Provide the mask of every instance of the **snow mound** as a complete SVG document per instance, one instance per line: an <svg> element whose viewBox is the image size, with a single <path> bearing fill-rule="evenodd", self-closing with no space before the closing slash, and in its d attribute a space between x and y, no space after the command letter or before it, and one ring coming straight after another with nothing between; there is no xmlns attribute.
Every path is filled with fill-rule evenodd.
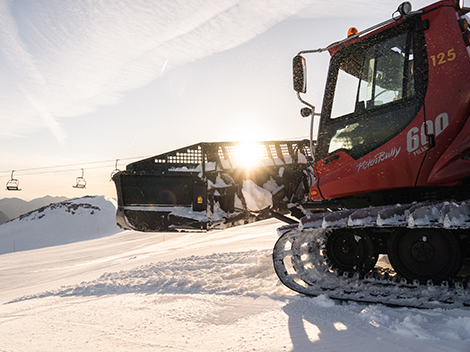
<svg viewBox="0 0 470 352"><path fill-rule="evenodd" d="M262 188L258 186L251 180L243 180L243 187L242 192L246 202L247 207L249 210L254 212L263 210L273 205L271 192L269 190Z"/></svg>
<svg viewBox="0 0 470 352"><path fill-rule="evenodd" d="M35 249L93 239L114 234L123 230L116 225L115 216L117 206L114 199L102 196L86 196L49 205L23 215L7 223L0 225L0 254Z"/></svg>
<svg viewBox="0 0 470 352"><path fill-rule="evenodd" d="M253 250L245 252L218 253L206 256L192 256L178 259L168 262L161 262L140 267L130 270L104 274L96 280L88 282L83 282L76 286L64 287L57 291L48 292L38 295L19 298L17 301L52 296L97 296L134 293L143 294L208 294L239 295L253 297L265 296L278 297L292 293L278 281L272 266L271 250Z"/></svg>

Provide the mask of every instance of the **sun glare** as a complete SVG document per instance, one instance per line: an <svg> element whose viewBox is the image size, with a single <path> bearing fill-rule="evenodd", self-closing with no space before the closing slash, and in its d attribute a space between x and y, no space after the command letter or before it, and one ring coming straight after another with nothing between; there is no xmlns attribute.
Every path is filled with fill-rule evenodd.
<svg viewBox="0 0 470 352"><path fill-rule="evenodd" d="M262 145L254 142L240 142L237 146L236 150L236 154L234 157L235 162L238 167L242 167L247 169L251 169L261 165L261 161L262 157L261 150Z"/></svg>

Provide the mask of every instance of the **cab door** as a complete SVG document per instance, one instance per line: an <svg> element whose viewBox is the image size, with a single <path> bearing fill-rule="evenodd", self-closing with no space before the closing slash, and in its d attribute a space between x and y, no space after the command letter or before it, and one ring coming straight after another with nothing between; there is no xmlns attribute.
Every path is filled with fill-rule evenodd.
<svg viewBox="0 0 470 352"><path fill-rule="evenodd" d="M423 34L415 30L415 25L405 23L349 46L336 53L332 58L323 108L319 135L316 168L319 189L322 195L326 199L391 188L411 187L415 185L421 163L424 156L418 154L410 158L406 149L408 128L422 125L424 118L423 104L425 92L425 50Z"/></svg>

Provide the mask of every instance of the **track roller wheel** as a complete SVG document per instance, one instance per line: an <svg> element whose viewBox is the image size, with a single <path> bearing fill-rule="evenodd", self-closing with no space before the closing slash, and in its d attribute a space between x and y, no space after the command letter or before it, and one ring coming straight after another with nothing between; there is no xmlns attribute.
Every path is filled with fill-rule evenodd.
<svg viewBox="0 0 470 352"><path fill-rule="evenodd" d="M463 260L458 237L448 230L427 228L419 229L401 229L395 232L390 238L388 245L388 254L390 262L397 273L410 281L417 280L424 284L431 280L436 284L446 280L450 280L456 276L462 266Z"/></svg>
<svg viewBox="0 0 470 352"><path fill-rule="evenodd" d="M325 253L328 260L333 269L337 269L341 272L356 272L363 275L373 269L378 259L378 250L368 232L364 229L336 229L326 237Z"/></svg>

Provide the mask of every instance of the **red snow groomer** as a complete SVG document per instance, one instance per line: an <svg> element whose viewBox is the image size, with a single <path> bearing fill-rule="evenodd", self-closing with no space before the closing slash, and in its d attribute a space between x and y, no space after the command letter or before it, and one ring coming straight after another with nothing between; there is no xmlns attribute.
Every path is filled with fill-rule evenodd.
<svg viewBox="0 0 470 352"><path fill-rule="evenodd" d="M293 290L310 295L326 294L333 298L419 307L470 305L470 292L463 264L470 256L470 59L468 19L466 15L470 10L461 1L442 0L415 12L409 2L402 3L391 19L361 32L353 31L351 36L326 48L302 51L293 59L294 87L300 100L308 106L301 111L303 116L316 116L314 107L301 98L301 94L306 93L306 54L329 51L331 58L321 114L313 167L316 179L310 187L310 201L302 205L305 215L298 225L289 225L279 229L280 237L274 249L273 258L276 271L282 282Z"/></svg>
<svg viewBox="0 0 470 352"><path fill-rule="evenodd" d="M300 100L308 106L301 110L303 116L320 117L317 141L300 141L259 143L260 153L253 151L260 159L257 167L248 172L235 163L240 146L235 143L202 143L163 154L128 165L126 171L114 174L118 197L117 223L124 228L146 231L209 229L224 224L235 225L274 216L291 224L278 229L280 237L273 250L274 268L282 283L295 291L309 295L327 294L330 298L416 307L443 307L470 306L470 291L467 272L470 253L470 55L467 9L462 1L442 0L414 12L409 2L402 3L390 19L363 31L350 30L347 38L325 48L302 51L293 59L294 87ZM300 95L306 92L306 62L303 54L330 52L331 58L321 114ZM300 222L286 216L288 212Z"/></svg>

